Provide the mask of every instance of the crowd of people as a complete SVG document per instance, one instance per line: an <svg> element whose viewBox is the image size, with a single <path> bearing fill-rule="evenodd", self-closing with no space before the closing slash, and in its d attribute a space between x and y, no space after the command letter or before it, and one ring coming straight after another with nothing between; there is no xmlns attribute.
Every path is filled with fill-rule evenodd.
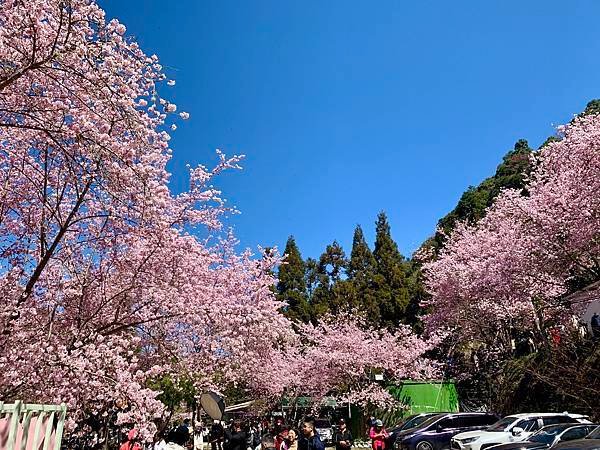
<svg viewBox="0 0 600 450"><path fill-rule="evenodd" d="M302 420L297 428L285 424L282 418L278 417L271 424L268 420L256 421L249 421L233 420L228 426L224 426L222 422L216 420L209 428L201 425L193 428L188 418L181 423L164 432L158 433L153 444L149 445L140 440L135 430L130 430L119 450L206 450L226 450L325 450L325 446L316 430L314 421L309 418ZM371 439L373 450L386 450L386 440L388 435L381 421L370 418L368 425L367 436ZM350 450L354 442L353 436L347 425L346 421L342 417L339 421L331 443L338 450Z"/></svg>

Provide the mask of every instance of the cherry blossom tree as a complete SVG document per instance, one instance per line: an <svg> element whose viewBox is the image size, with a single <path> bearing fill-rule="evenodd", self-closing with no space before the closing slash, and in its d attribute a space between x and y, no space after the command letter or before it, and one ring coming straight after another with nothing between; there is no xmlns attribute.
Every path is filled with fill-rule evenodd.
<svg viewBox="0 0 600 450"><path fill-rule="evenodd" d="M125 37L125 26L115 20L106 21L104 12L91 0L37 0L6 2L0 10L0 278L4 302L0 314L0 394L5 401L15 398L39 402L68 402L71 430L85 415L104 415L117 407L120 422L138 423L146 435L152 434L152 420L163 408L147 385L148 380L165 373L191 370L198 385L214 384L217 372L226 383L240 378L240 354L272 345L264 324L281 322L280 305L270 293L269 259L255 260L247 254L235 256L231 239L197 238L194 230L219 235L221 227L219 218L227 209L218 191L209 186L213 177L225 169L238 167L239 158L224 158L213 171L200 166L190 171L190 190L175 197L170 193L166 165L171 156L167 123L190 118L185 111L176 116L177 106L159 96L158 87L166 78L156 56L146 56L135 42ZM242 360L248 367L257 362L256 357Z"/></svg>
<svg viewBox="0 0 600 450"><path fill-rule="evenodd" d="M17 398L32 402L67 402L69 409L69 431L81 430L85 418L117 416L117 423L135 423L146 437L155 431L153 420L164 410L151 383L161 376L186 377L200 390L238 384L258 395L274 399L288 392L304 392L319 396L331 391L356 393L365 388L372 399L383 395L369 384L368 369L381 369L391 377L429 377L435 368L420 357L432 346L401 327L396 333L374 331L344 318L297 330L280 312L282 304L274 298L272 268L280 262L275 252L266 252L261 258L235 252L236 239L222 231L221 216L229 210L211 183L215 176L228 169L238 168L240 157L226 158L222 153L215 169L191 168L189 190L176 196L171 193L166 165L171 156L168 129L175 132L178 122L190 116L158 93L176 83L165 76L156 56L147 56L117 20L109 20L93 0L19 0L1 3L0 15L0 283L3 301L0 311L0 399L7 401Z"/></svg>
<svg viewBox="0 0 600 450"><path fill-rule="evenodd" d="M572 304L564 300L566 293L600 278L600 159L598 153L600 138L600 117L595 114L577 118L559 130L560 139L545 146L534 157L534 168L525 189L525 195L512 189L502 193L483 219L473 226L461 225L450 237L439 258L424 266L431 298L425 305L430 310L426 320L431 328L454 327L464 340L476 339L493 344L496 348L510 351L512 330L528 330L538 345L547 345L550 330L570 325L570 317L580 311L585 305Z"/></svg>
<svg viewBox="0 0 600 450"><path fill-rule="evenodd" d="M301 325L299 331L299 344L294 349L297 353L294 370L296 376L286 388L287 394L308 395L320 400L327 395L333 395L343 402L349 402L365 406L369 404L380 407L389 406L397 403L385 388L388 383L400 382L404 379L432 379L439 375L439 366L425 355L436 346L440 339L439 335L433 335L426 339L416 336L409 327L403 325L392 331L385 329L377 330L370 327L364 319L357 315L326 316L317 325L307 324ZM382 374L385 379L384 384L378 384L374 378L374 374Z"/></svg>

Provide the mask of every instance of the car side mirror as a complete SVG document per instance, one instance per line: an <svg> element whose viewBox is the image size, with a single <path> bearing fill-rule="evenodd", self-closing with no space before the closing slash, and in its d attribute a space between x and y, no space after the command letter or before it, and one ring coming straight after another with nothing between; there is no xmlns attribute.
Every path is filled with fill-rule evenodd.
<svg viewBox="0 0 600 450"><path fill-rule="evenodd" d="M438 432L439 433L443 431L443 426L442 428L441 424L438 424L436 427L436 432Z"/></svg>
<svg viewBox="0 0 600 450"><path fill-rule="evenodd" d="M514 427L511 431L513 436L517 436L521 435L524 431L524 429L519 427Z"/></svg>

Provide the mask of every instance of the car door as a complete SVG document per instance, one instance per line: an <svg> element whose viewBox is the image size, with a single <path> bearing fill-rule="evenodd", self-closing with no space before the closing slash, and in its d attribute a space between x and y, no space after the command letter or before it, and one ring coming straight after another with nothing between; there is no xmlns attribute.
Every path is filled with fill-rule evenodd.
<svg viewBox="0 0 600 450"><path fill-rule="evenodd" d="M441 450L450 448L450 443L451 437L457 434L461 431L459 427L459 419L456 417L449 417L442 420L437 424L434 442L434 448L437 450Z"/></svg>

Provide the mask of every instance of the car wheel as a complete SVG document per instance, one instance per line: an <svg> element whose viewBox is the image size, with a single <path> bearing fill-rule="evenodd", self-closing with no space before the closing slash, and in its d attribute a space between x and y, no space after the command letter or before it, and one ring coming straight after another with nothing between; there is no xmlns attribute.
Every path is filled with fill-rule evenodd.
<svg viewBox="0 0 600 450"><path fill-rule="evenodd" d="M416 450L433 450L433 445L427 441L420 441L416 446Z"/></svg>

